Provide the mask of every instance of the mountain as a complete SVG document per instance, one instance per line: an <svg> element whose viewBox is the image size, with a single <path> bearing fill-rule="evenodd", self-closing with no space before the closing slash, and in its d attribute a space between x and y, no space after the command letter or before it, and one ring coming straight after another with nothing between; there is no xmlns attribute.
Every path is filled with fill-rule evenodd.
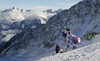
<svg viewBox="0 0 100 61"><path fill-rule="evenodd" d="M48 19L54 15L56 15L56 13L45 13L42 11L30 10L17 8L15 7L8 9L1 9L0 12L0 40L2 41L6 41L10 40L10 38L14 36L16 34L22 30L27 28L30 27L35 27L41 24L45 24L48 20Z"/></svg>
<svg viewBox="0 0 100 61"><path fill-rule="evenodd" d="M66 42L64 42L64 38L62 37L62 33L63 27L74 28L81 29L83 30L72 30L71 28L72 33L77 36L79 36L82 40L83 41L84 41L83 37L89 33L95 32L100 33L100 20L99 22L100 18L100 13L99 15L100 11L100 1L98 0L84 0L75 5L70 8L71 9L61 11L61 12L54 16L50 18L46 24L43 24L38 26L33 29L34 28L29 28L17 34L9 40L10 41L6 44L7 46L7 48L0 54L2 55L19 57L19 56L25 58L31 58L29 57L36 59L34 58L42 56L44 55L45 57L45 54L48 50L48 53L52 53L50 52L54 51L55 45L58 44L60 45L62 49L66 48L61 45L66 46ZM47 54L46 56L48 56Z"/></svg>

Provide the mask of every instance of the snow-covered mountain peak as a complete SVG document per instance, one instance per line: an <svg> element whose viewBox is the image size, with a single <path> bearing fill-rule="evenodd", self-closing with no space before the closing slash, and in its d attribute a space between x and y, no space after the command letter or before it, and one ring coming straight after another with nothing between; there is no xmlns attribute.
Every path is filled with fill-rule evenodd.
<svg viewBox="0 0 100 61"><path fill-rule="evenodd" d="M12 9L16 10L18 8L14 6Z"/></svg>
<svg viewBox="0 0 100 61"><path fill-rule="evenodd" d="M13 8L5 9L1 10L1 12L10 12L14 11L19 12L30 12L32 10L28 9L23 9L15 7L11 7Z"/></svg>
<svg viewBox="0 0 100 61"><path fill-rule="evenodd" d="M13 7L12 9L11 7L11 10L16 11L18 11L18 8L17 7Z"/></svg>

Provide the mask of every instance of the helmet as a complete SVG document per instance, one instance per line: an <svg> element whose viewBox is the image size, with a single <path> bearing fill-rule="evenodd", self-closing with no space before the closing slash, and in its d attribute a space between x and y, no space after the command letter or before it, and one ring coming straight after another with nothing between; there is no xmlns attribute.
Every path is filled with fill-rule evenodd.
<svg viewBox="0 0 100 61"><path fill-rule="evenodd" d="M66 29L66 27L63 28Z"/></svg>

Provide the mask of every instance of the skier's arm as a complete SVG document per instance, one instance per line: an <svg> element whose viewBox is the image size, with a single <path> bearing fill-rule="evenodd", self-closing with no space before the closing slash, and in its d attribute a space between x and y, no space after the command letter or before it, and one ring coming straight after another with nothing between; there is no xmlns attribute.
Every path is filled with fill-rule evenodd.
<svg viewBox="0 0 100 61"><path fill-rule="evenodd" d="M65 29L68 31L70 31L70 29L68 28Z"/></svg>
<svg viewBox="0 0 100 61"><path fill-rule="evenodd" d="M70 29L66 27L64 27L65 30L70 31Z"/></svg>

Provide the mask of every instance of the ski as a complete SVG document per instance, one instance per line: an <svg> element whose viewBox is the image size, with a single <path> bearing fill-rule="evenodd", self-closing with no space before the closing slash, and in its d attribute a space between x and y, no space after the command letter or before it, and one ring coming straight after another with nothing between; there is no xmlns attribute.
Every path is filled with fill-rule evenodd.
<svg viewBox="0 0 100 61"><path fill-rule="evenodd" d="M56 54L51 54L54 55Z"/></svg>
<svg viewBox="0 0 100 61"><path fill-rule="evenodd" d="M69 52L67 51L61 51L60 53Z"/></svg>

